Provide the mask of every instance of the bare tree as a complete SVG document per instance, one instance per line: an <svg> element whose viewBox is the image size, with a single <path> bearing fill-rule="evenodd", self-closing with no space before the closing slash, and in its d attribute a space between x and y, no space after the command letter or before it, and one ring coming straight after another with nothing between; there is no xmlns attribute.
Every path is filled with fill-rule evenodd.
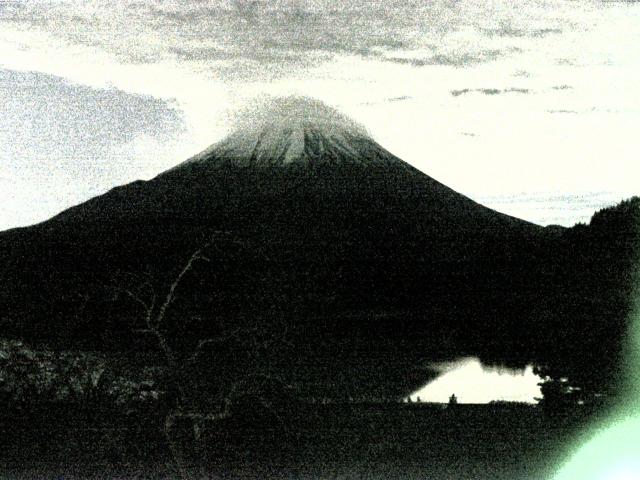
<svg viewBox="0 0 640 480"><path fill-rule="evenodd" d="M114 283L111 287L127 297L140 308L141 315L136 317L135 332L153 337L168 367L170 387L176 391L175 406L167 413L163 425L164 433L181 478L190 478L189 468L181 447L173 435L173 430L177 423L186 421L190 426L195 449L200 449L203 431L206 424L229 418L232 414L232 405L235 398L267 381L275 382L287 387L287 385L269 371L254 371L246 372L228 385L221 398L219 408L215 412L202 410L194 401L185 383L185 370L200 360L204 353L233 341L254 353L268 350L278 343L286 343L287 329L283 326L277 335L261 326L228 329L217 336L198 340L186 355L173 347L169 336L168 313L175 302L177 293L184 279L191 273L198 262L212 262L207 252L215 246L214 242L223 232L217 232L214 236L189 256L174 277L163 295L157 294L156 279L148 272L143 275L126 273L127 280ZM261 399L262 404L274 412L278 409L266 399Z"/></svg>

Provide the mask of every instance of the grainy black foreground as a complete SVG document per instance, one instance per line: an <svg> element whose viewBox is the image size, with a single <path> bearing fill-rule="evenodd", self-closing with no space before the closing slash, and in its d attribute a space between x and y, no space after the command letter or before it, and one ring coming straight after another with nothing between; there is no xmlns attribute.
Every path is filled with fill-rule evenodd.
<svg viewBox="0 0 640 480"><path fill-rule="evenodd" d="M277 418L265 411L244 411L224 421L207 423L197 449L187 425L176 426L176 436L183 445L192 447L186 456L186 466L192 478L217 478L240 479L252 478L303 479L335 478L346 479L369 478L517 480L546 478L548 471L565 452L569 440L576 430L595 418L587 411L574 411L572 415L550 416L536 406L515 404L489 405L458 405L454 408L425 404L341 404L323 405L299 404ZM66 479L129 478L150 479L175 478L179 475L161 430L161 418L152 412L122 412L70 411L50 406L44 411L18 415L5 409L1 417L3 430L0 474L8 478L62 478Z"/></svg>

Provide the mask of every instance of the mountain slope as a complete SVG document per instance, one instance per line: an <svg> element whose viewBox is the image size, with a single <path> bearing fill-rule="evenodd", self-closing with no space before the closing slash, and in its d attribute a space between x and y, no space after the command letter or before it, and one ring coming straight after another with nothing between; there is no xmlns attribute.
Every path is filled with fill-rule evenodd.
<svg viewBox="0 0 640 480"><path fill-rule="evenodd" d="M382 391L396 395L407 392L429 378L424 361L471 354L519 365L531 359L523 347L530 335L516 325L526 322L538 289L535 281L537 253L549 247L552 237L542 228L485 208L406 164L378 145L358 126L318 102L293 98L259 112L223 141L148 182L133 182L68 210L42 224L0 234L0 258L7 278L0 293L3 328L10 334L63 346L90 348L153 350L152 342L130 335L139 312L135 304L113 293L113 284L136 289L145 283L164 293L193 251L208 243L209 263L198 264L181 285L169 315L172 339L187 352L196 339L214 337L231 330L254 331L258 325L263 339L287 337L272 344L259 362L268 362L282 375L314 391ZM234 355L245 354L248 370L255 361L246 342L233 347Z"/></svg>

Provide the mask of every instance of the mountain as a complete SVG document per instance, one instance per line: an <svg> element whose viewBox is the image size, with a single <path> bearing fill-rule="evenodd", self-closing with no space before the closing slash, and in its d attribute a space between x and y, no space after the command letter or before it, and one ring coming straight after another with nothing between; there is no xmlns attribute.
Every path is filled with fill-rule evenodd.
<svg viewBox="0 0 640 480"><path fill-rule="evenodd" d="M364 128L339 112L316 100L293 97L280 98L274 105L260 107L245 111L237 122L237 130L219 142L177 167L177 170L194 163L205 163L214 165L226 162L238 167L266 167L298 165L309 167L330 163L334 165L346 164L376 166L387 166L398 165L404 163L394 157L372 141Z"/></svg>
<svg viewBox="0 0 640 480"><path fill-rule="evenodd" d="M183 278L167 314L167 328L177 349L188 352L200 338L220 338L235 331L239 337L212 351L199 374L206 376L216 370L250 372L259 364L311 394L336 395L371 393L400 396L426 382L434 375L427 367L429 361L475 354L488 361L522 366L540 353L530 332L538 326L536 312L556 272L554 264L541 260L558 249L560 233L485 208L405 163L372 140L364 128L317 101L292 96L249 112L237 122L237 129L225 139L150 181L130 183L72 208L37 226L0 233L0 259L6 277L0 290L0 318L5 334L60 347L150 352L156 350L153 340L134 334L136 321L142 317L140 306L122 291L133 291L150 301L153 292L162 299L194 251L206 246L204 256Z"/></svg>

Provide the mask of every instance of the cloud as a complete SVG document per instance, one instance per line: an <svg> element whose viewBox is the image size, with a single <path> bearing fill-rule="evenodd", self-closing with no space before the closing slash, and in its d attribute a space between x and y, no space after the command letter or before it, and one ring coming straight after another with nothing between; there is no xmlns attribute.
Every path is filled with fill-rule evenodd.
<svg viewBox="0 0 640 480"><path fill-rule="evenodd" d="M450 94L454 96L458 96L465 95L471 93L479 93L490 96L494 95L498 95L512 93L523 94L527 94L531 93L530 89L524 88L515 88L510 88L505 89L489 88L465 89L455 90L451 90Z"/></svg>
<svg viewBox="0 0 640 480"><path fill-rule="evenodd" d="M579 112L575 110L557 109L553 110L547 110L548 113L557 114L579 114Z"/></svg>
<svg viewBox="0 0 640 480"><path fill-rule="evenodd" d="M388 99L389 102L394 102L408 100L412 97L405 95L402 96L394 97Z"/></svg>
<svg viewBox="0 0 640 480"><path fill-rule="evenodd" d="M478 93L489 96L500 95L512 93L521 94L531 94L535 93L532 89L515 87L501 89L497 88L473 88L455 89L450 91L451 95L455 97L474 93ZM551 86L551 90L571 90L574 88L566 84L564 85ZM567 110L559 110L563 112ZM552 111L558 111L557 109Z"/></svg>
<svg viewBox="0 0 640 480"><path fill-rule="evenodd" d="M245 72L241 77L249 79L257 75L286 76L292 68L307 68L330 61L334 55L355 55L419 67L431 65L467 66L487 62L518 50L520 46L509 41L523 37L535 38L562 32L563 22L542 8L530 8L525 19L508 0L497 1L495 8L478 6L473 2L451 2L444 0L424 3L415 1L390 4L381 0L355 0L337 7L329 1L257 0L250 1L208 0L149 2L134 0L120 0L116 7L102 0L84 3L52 2L13 2L0 13L0 22L28 31L48 32L67 45L80 45L105 51L124 62L135 64L154 63L176 58L223 76L232 72ZM432 49L428 56L406 57L397 53ZM497 22L497 27L486 26Z"/></svg>
<svg viewBox="0 0 640 480"><path fill-rule="evenodd" d="M157 62L175 56L188 61L226 61L237 64L245 60L256 61L259 67L285 72L288 64L300 63L303 57L320 62L329 58L321 53L351 53L377 46L396 46L403 43L396 38L403 32L385 25L382 18L373 17L372 12L327 8L317 11L293 2L165 2L158 4L123 1L115 9L99 2L71 7L65 3L44 5L36 3L18 9L2 19L29 29L37 29L49 32L69 43L99 48L131 63ZM213 71L220 65L208 65ZM384 9L377 12L384 17Z"/></svg>
<svg viewBox="0 0 640 480"><path fill-rule="evenodd" d="M98 89L72 83L58 77L35 72L19 72L0 68L0 91L4 94L0 105L0 154L1 176L8 179L12 193L4 201L3 215L5 219L42 220L62 209L114 186L145 176L150 176L177 162L179 158L169 158L172 139L177 142L184 132L182 113L169 103L149 96L129 94L114 88ZM146 145L153 148L121 148L141 138L147 139ZM36 186L26 196L24 185ZM41 204L43 195L48 199L48 204ZM36 212L31 205L40 205ZM0 229L5 226L0 217Z"/></svg>
<svg viewBox="0 0 640 480"><path fill-rule="evenodd" d="M526 37L534 37L539 38L554 34L560 34L564 31L560 28L515 28L512 26L504 23L501 27L495 28L484 29L484 32L491 37L495 36L502 37L515 37L519 38Z"/></svg>
<svg viewBox="0 0 640 480"><path fill-rule="evenodd" d="M459 52L435 53L430 56L422 58L387 56L378 55L378 58L388 62L409 65L416 67L420 67L434 65L459 66L468 66L481 63L495 59L503 53L501 50L483 50L471 53Z"/></svg>
<svg viewBox="0 0 640 480"><path fill-rule="evenodd" d="M164 136L180 128L182 121L181 114L176 108L164 101L148 96L129 94L114 88L99 89L72 83L58 77L35 72L22 72L0 69L0 88L6 93L1 107L4 118L11 118L12 124L23 128L16 129L19 136L13 139L12 147L21 149L37 143L41 145L68 145L72 150L88 143L98 146L105 146L128 141L140 132L156 136Z"/></svg>

